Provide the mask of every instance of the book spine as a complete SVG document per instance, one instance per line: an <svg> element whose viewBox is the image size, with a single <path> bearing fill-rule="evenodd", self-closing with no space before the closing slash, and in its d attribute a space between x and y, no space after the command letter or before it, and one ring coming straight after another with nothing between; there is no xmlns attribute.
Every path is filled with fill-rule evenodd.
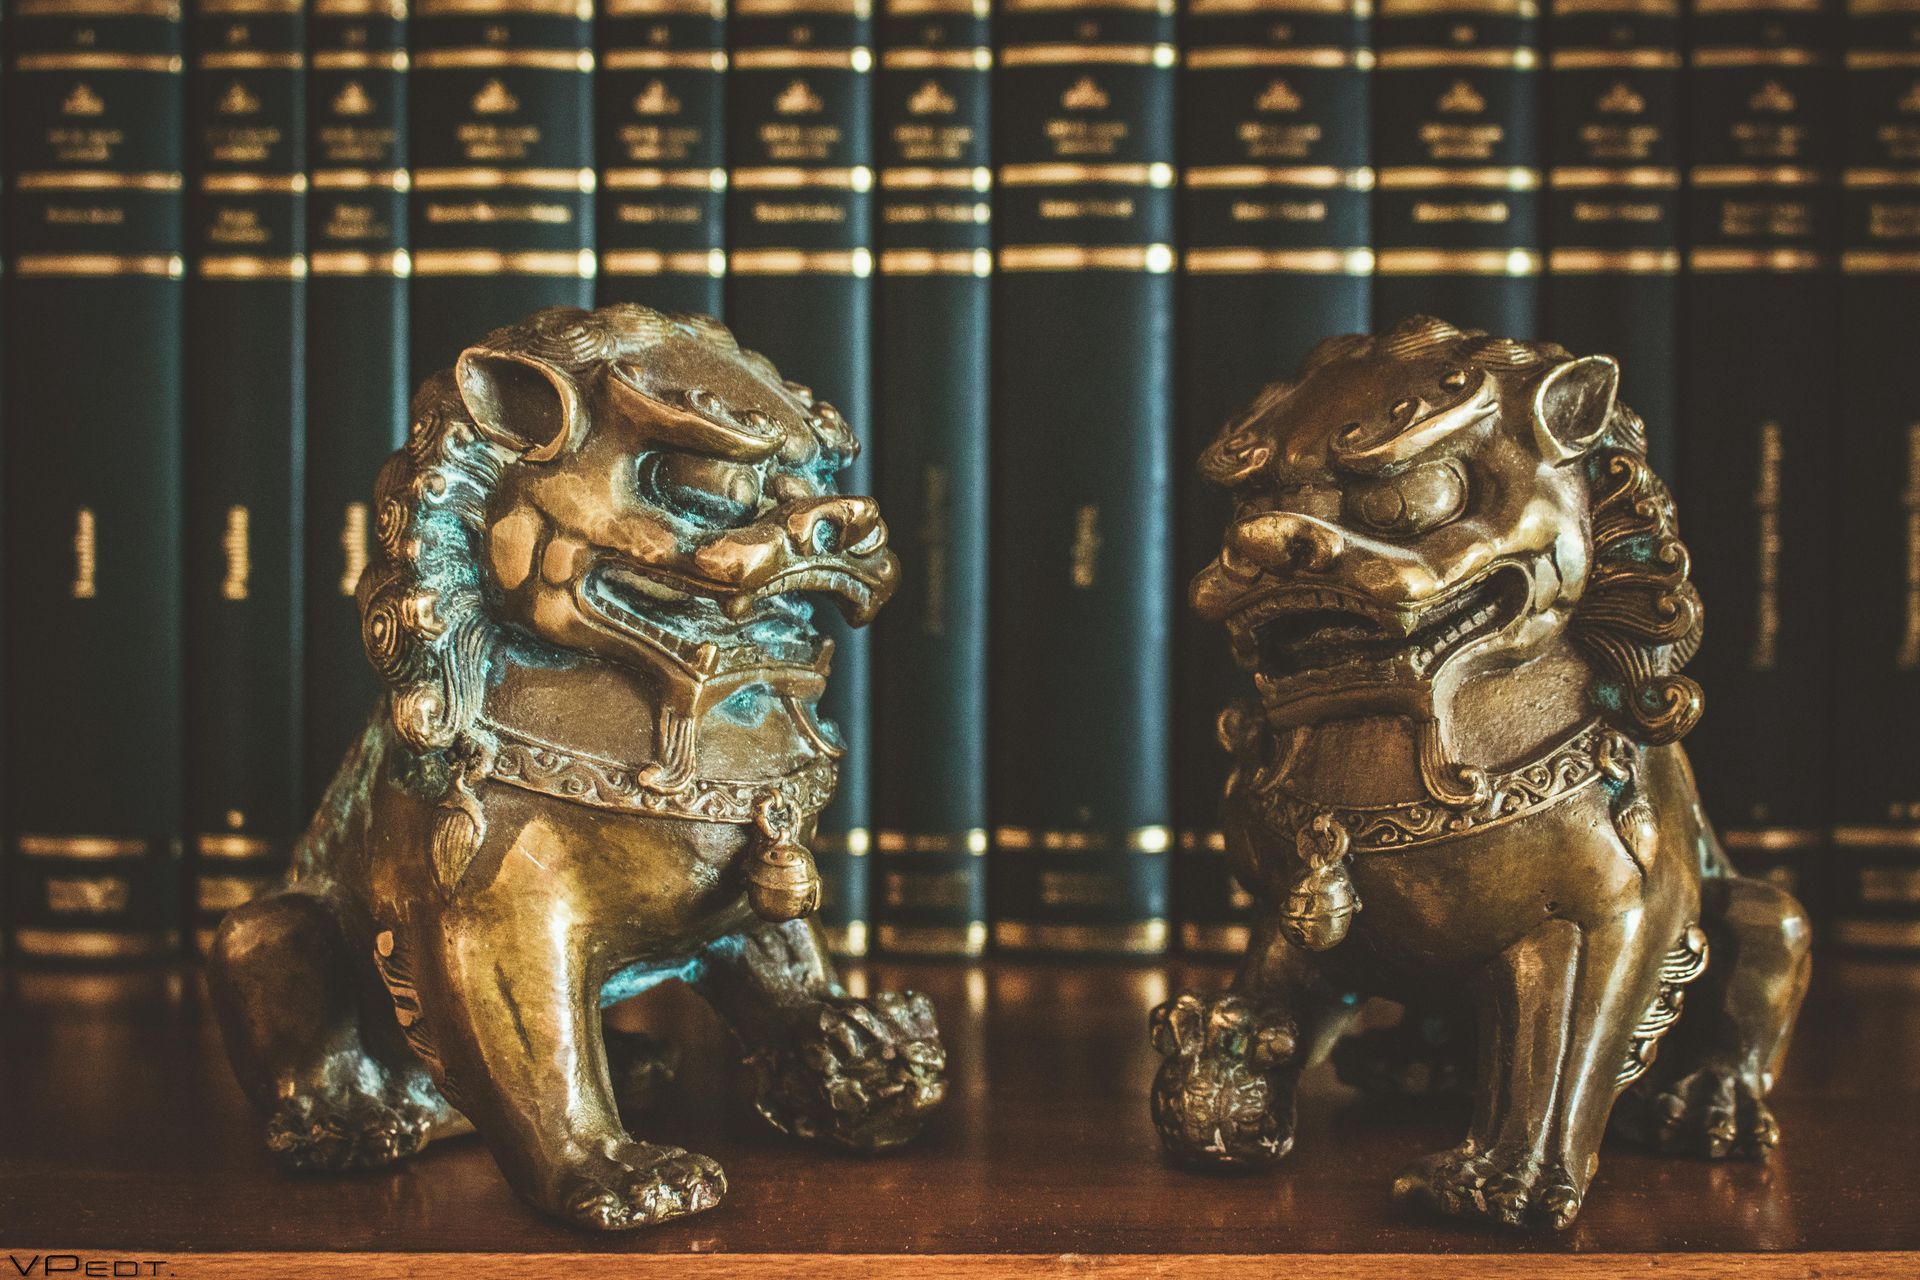
<svg viewBox="0 0 1920 1280"><path fill-rule="evenodd" d="M1377 58L1373 123L1379 187L1374 204L1377 281L1372 305L1377 328L1387 328L1410 315L1423 313L1504 336L1530 338L1537 326L1542 258L1540 229L1542 135L1538 95L1538 36L1535 0L1381 0L1374 27Z"/></svg>
<svg viewBox="0 0 1920 1280"><path fill-rule="evenodd" d="M181 341L183 294L182 22L178 10L162 5L106 10L84 0L40 0L8 21L5 84L9 245L5 366L6 795L13 956L21 960L154 958L177 950L180 914Z"/></svg>
<svg viewBox="0 0 1920 1280"><path fill-rule="evenodd" d="M1672 484L1676 474L1680 239L1680 128L1681 68L1679 0L1555 0L1548 25L1546 235L1548 246L1543 335L1579 354L1607 353L1619 360L1622 372L1621 397L1648 425L1648 454L1656 473Z"/></svg>
<svg viewBox="0 0 1920 1280"><path fill-rule="evenodd" d="M725 272L725 143L726 0L600 0L596 86L599 171L599 302L636 301L661 310L721 315Z"/></svg>
<svg viewBox="0 0 1920 1280"><path fill-rule="evenodd" d="M1823 846L1829 821L1826 741L1831 666L1829 582L1835 448L1836 327L1832 164L1837 137L1831 110L1831 14L1793 0L1711 0L1691 13L1686 272L1683 282L1684 430L1681 440L1682 524L1708 620L1703 647L1690 669L1706 689L1707 712L1688 743L1708 810L1744 871L1788 881Z"/></svg>
<svg viewBox="0 0 1920 1280"><path fill-rule="evenodd" d="M991 527L993 593L990 698L990 790L995 818L990 883L993 940L1005 949L1153 954L1167 947L1170 825L1171 454L1173 357L1176 51L1173 7L1064 0L1045 6L1007 5L998 15L994 116L998 238L993 325L995 489Z"/></svg>
<svg viewBox="0 0 1920 1280"><path fill-rule="evenodd" d="M732 8L727 118L729 164L727 316L742 345L764 353L780 370L837 407L869 447L838 479L843 492L871 492L873 446L871 373L873 236L872 23L867 0L736 0ZM836 644L832 674L820 707L846 744L836 796L820 818L813 848L827 888L821 918L832 946L845 955L866 953L870 926L868 871L872 795L870 638L828 610L819 623Z"/></svg>
<svg viewBox="0 0 1920 1280"><path fill-rule="evenodd" d="M194 927L204 942L221 915L278 876L304 817L301 769L301 538L303 501L306 218L304 5L298 0L195 0L189 11L187 95L188 231L185 554L186 825Z"/></svg>
<svg viewBox="0 0 1920 1280"><path fill-rule="evenodd" d="M875 633L875 914L877 945L889 952L979 956L987 944L986 634L987 600L989 311L991 298L990 25L985 0L894 0L881 20L878 84L879 202L875 417L883 441L877 486L897 544L910 570Z"/></svg>
<svg viewBox="0 0 1920 1280"><path fill-rule="evenodd" d="M1214 737L1214 721L1231 699L1252 694L1252 685L1231 661L1221 628L1198 619L1185 605L1185 583L1218 552L1230 507L1224 492L1201 480L1193 464L1226 422L1268 383L1291 374L1317 340L1368 328L1371 290L1370 37L1365 5L1332 6L1309 0L1261 0L1229 6L1189 0L1183 20L1180 131L1182 229L1174 464L1177 490L1173 787L1173 895L1180 945L1189 952L1239 953L1247 947L1250 898L1229 872L1218 815L1229 759Z"/></svg>
<svg viewBox="0 0 1920 1280"><path fill-rule="evenodd" d="M405 148L407 60L404 0L313 0L309 23L308 117L310 274L308 289L305 593L304 801L314 807L379 696L379 683L362 652L354 588L371 549L373 480L382 462L404 437L407 414L407 193L410 185Z"/></svg>
<svg viewBox="0 0 1920 1280"><path fill-rule="evenodd" d="M1920 953L1920 766L1911 727L1920 720L1920 363L1914 359L1914 338L1920 331L1920 129L1914 123L1920 104L1920 2L1855 2L1846 21L1843 81L1840 431L1842 493L1838 554L1843 555L1836 602L1837 635L1849 637L1849 652L1836 671L1834 885L1832 936L1845 945Z"/></svg>
<svg viewBox="0 0 1920 1280"><path fill-rule="evenodd" d="M411 21L409 155L412 164L409 382L415 385L452 364L460 351L489 332L547 306L591 306L595 271L592 105L592 0L416 0Z"/></svg>

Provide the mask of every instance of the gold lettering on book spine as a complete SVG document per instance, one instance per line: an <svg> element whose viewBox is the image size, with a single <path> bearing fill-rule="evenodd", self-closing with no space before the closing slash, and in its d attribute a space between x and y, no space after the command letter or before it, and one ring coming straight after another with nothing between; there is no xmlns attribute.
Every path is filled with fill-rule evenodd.
<svg viewBox="0 0 1920 1280"><path fill-rule="evenodd" d="M228 508L221 547L225 558L225 571L221 586L221 597L232 602L249 599L250 563L250 512L245 505L233 505Z"/></svg>
<svg viewBox="0 0 1920 1280"><path fill-rule="evenodd" d="M74 575L70 590L73 599L94 599L97 593L96 575L97 559L96 523L94 511L90 507L82 506L76 512L73 546L74 552Z"/></svg>
<svg viewBox="0 0 1920 1280"><path fill-rule="evenodd" d="M1904 624L1902 639L1896 658L1896 667L1904 672L1920 669L1920 423L1907 426L1907 482L1901 493L1906 546L1905 569Z"/></svg>
<svg viewBox="0 0 1920 1280"><path fill-rule="evenodd" d="M1779 424L1769 422L1760 427L1758 475L1752 501L1756 519L1756 555L1755 632L1748 660L1750 671L1771 671L1776 667L1778 654L1780 557L1781 549L1780 505L1784 446L1783 432Z"/></svg>

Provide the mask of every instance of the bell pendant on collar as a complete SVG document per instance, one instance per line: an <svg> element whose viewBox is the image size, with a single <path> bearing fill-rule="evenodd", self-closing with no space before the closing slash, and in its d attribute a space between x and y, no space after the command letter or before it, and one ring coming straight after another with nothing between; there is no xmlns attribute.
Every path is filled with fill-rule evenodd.
<svg viewBox="0 0 1920 1280"><path fill-rule="evenodd" d="M806 917L818 908L823 886L810 851L795 838L790 810L774 801L763 804L756 816L763 839L758 845L747 878L747 897L750 906L759 918L776 923Z"/></svg>
<svg viewBox="0 0 1920 1280"><path fill-rule="evenodd" d="M1345 828L1330 814L1320 813L1296 832L1296 850L1305 870L1289 886L1280 908L1279 928L1290 942L1313 952L1330 949L1344 939L1361 904L1347 866L1350 838Z"/></svg>

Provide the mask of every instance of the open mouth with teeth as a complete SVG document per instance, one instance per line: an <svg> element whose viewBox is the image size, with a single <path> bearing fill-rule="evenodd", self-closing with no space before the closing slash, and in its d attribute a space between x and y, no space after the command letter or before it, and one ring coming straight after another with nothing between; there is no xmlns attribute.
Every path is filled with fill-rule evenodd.
<svg viewBox="0 0 1920 1280"><path fill-rule="evenodd" d="M1428 683L1449 660L1519 620L1529 596L1529 576L1516 565L1497 567L1431 601L1416 607L1388 608L1340 588L1296 586L1260 595L1229 620L1237 658L1255 671L1261 689L1269 695L1328 693L1357 686Z"/></svg>

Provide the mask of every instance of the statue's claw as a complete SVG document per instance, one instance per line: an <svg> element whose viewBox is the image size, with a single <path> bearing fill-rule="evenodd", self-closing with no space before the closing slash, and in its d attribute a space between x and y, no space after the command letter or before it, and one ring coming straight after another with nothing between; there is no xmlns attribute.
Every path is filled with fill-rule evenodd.
<svg viewBox="0 0 1920 1280"><path fill-rule="evenodd" d="M868 1000L837 996L810 1005L800 1020L797 1037L784 1047L761 1050L748 1059L758 1078L757 1108L777 1129L801 1138L831 1140L852 1149L870 1152L894 1147L912 1138L946 1095L946 1059L930 1000L917 993L883 992Z"/></svg>
<svg viewBox="0 0 1920 1280"><path fill-rule="evenodd" d="M1151 1111L1165 1150L1175 1162L1205 1167L1267 1166L1285 1156L1293 1144L1292 1067L1297 1034L1293 1021L1278 1010L1232 993L1208 997L1186 992L1153 1011L1150 1024L1154 1044L1164 1059L1154 1081Z"/></svg>

